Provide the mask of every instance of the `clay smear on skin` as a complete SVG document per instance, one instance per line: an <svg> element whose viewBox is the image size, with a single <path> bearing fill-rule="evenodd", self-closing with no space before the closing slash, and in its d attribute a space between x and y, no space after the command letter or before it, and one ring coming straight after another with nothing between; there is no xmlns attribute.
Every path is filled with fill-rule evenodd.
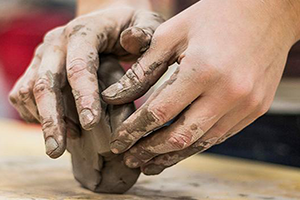
<svg viewBox="0 0 300 200"><path fill-rule="evenodd" d="M114 142L118 137L118 140L123 141L129 145L132 141L132 139L137 140L149 131L158 126L158 119L157 117L153 115L153 113L149 111L148 106L149 102L150 102L158 96L167 86L172 85L175 80L177 79L177 75L179 71L179 67L171 77L171 78L162 85L159 90L156 91L152 96L145 104L146 105L142 107L137 111L136 112L135 117L132 121L131 119L125 121L123 125L121 126L119 130L117 130L118 135L115 135L114 139L111 141Z"/></svg>
<svg viewBox="0 0 300 200"><path fill-rule="evenodd" d="M55 98L56 106L56 115L55 120L51 117L48 119L42 119L42 128L44 133L44 137L46 141L47 141L49 137L51 137L55 140L58 145L58 147L54 149L53 148L51 152L47 152L51 157L55 157L58 155L60 155L65 148L66 138L66 131L64 117L64 111L62 95L61 90L60 90L62 86L62 80L64 80L64 76L62 74L58 73L52 73L49 69L45 74L49 83L49 85L45 86L49 88L45 88L41 87L40 90L48 89L46 90L51 93L52 93ZM54 112L51 110L46 111L50 113ZM50 116L53 116L53 114L50 114Z"/></svg>
<svg viewBox="0 0 300 200"><path fill-rule="evenodd" d="M186 109L185 112L180 115L180 117L173 125L174 128L171 127L165 128L148 137L130 149L129 153L144 163L148 161L158 154L159 151L160 155L162 152L166 153L170 152L173 147L161 142L162 141L168 141L173 143L171 144L175 144L178 143L178 149L183 149L187 147L185 146L181 146L185 144L188 145L202 136L204 132L200 129L198 129L198 126L194 123L193 123L188 127L190 127L190 131L185 131L186 137L178 137L178 139L174 141L170 141L170 139L174 139L176 136L172 137L171 135L177 133L176 129L182 130L181 129L181 127L188 126L184 124L185 119L185 115L183 114L189 109ZM167 135L164 131L168 131ZM142 148L147 146L147 149Z"/></svg>
<svg viewBox="0 0 300 200"><path fill-rule="evenodd" d="M74 26L72 31L69 35L69 38L78 33L81 29L85 27L85 25L77 25L75 26Z"/></svg>
<svg viewBox="0 0 300 200"><path fill-rule="evenodd" d="M100 111L100 96L98 92L96 90L89 98L93 100L92 105L91 105L87 107L85 105L81 105L83 104L82 99L83 95L81 95L81 92L77 90L72 90L76 103L76 105L78 113L80 113L85 109L86 109L91 112L94 116L98 116L99 115L98 111ZM82 82L82 84L97 84L98 80L97 79L97 71L99 62L99 58L98 55L93 52L90 52L87 57L87 65L86 70L94 76L88 77L88 81ZM91 119L87 119L81 115L80 114L81 118L80 118L82 122L82 119L86 127L85 128L89 129L91 124L93 124L93 123L95 119L94 118L91 122L87 121ZM73 74L69 74L69 79L71 78ZM74 64L75 68L76 64Z"/></svg>
<svg viewBox="0 0 300 200"><path fill-rule="evenodd" d="M103 95L104 95L105 100L109 101L111 98L115 103L118 102L122 103L126 102L128 97L130 97L130 99L139 97L140 96L147 92L153 81L150 81L158 76L161 76L167 69L168 63L168 59L172 53L167 51L164 55L160 55L160 58L156 59L156 61L149 65L149 67L144 70L143 66L141 66L140 60L147 56L151 52L156 50L152 47L156 45L152 45L138 60L132 67L132 69L129 69L119 82L115 83L106 90ZM153 38L152 44L156 42ZM141 78L137 75L140 74ZM141 84L142 81L145 84Z"/></svg>
<svg viewBox="0 0 300 200"><path fill-rule="evenodd" d="M235 132L227 134L226 135L219 139L216 143L218 144L222 143L229 138L235 135L237 133Z"/></svg>
<svg viewBox="0 0 300 200"><path fill-rule="evenodd" d="M158 157L145 166L142 167L147 171L146 167L151 165L151 172L150 170L145 172L148 174L158 174L162 172L165 168L172 166L181 161L195 154L196 153L200 153L211 147L214 143L215 144L218 138L216 136L205 141L200 140L196 142L191 146L183 150L176 152L169 153Z"/></svg>
<svg viewBox="0 0 300 200"><path fill-rule="evenodd" d="M72 163L76 179L91 190L97 192L124 192L130 188L135 182L140 172L140 169L131 169L125 166L123 160L123 155L115 155L109 152L110 148L99 145L98 141L106 141L111 134L112 125L109 123L114 123L114 126L118 126L128 115L134 111L134 107L131 103L125 105L121 105L117 107L118 112L111 113L109 109L103 108L102 118L93 131L85 131L85 137L79 138L73 142L69 143L73 161ZM105 85L108 85L108 79L101 80L106 82L104 84L98 79L100 90L104 88ZM108 75L114 77L119 75L119 73L115 73L116 69ZM98 151L107 153L99 155ZM95 136L99 139L94 140ZM77 156L77 160L73 159ZM122 70L120 67L118 70ZM104 128L108 126L110 128Z"/></svg>
<svg viewBox="0 0 300 200"><path fill-rule="evenodd" d="M136 118L131 122L127 122L125 121L121 127L117 130L118 136L116 139L111 142L118 140L125 142L127 146L128 145L133 141L131 140L135 140L141 137L140 134L145 132L149 129L148 127L152 125L153 126L157 120L154 115L150 112L148 112L147 107L146 108L140 109L136 115Z"/></svg>

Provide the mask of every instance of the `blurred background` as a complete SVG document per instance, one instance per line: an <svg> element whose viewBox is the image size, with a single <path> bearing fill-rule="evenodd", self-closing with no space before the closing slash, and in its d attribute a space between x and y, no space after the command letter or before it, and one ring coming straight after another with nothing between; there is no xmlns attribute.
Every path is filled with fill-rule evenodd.
<svg viewBox="0 0 300 200"><path fill-rule="evenodd" d="M8 93L18 78L25 70L31 61L34 50L38 44L42 42L44 34L48 31L58 26L64 25L74 17L75 9L75 0L53 0L49 1L45 0L0 0L0 82L1 86L0 95L0 117L5 118L12 118L19 119L19 116L16 111L12 108L8 102Z"/></svg>
<svg viewBox="0 0 300 200"><path fill-rule="evenodd" d="M218 154L227 155L244 158L293 166L300 167L300 60L300 50L299 43L295 45L290 53L283 80L278 90L273 104L269 112L254 123L232 138L228 140L224 144L213 147L207 152ZM74 18L76 9L75 0L0 0L0 83L1 87L0 94L0 119L11 119L20 120L19 116L9 103L7 97L9 92L20 75L24 72L31 60L34 50L38 44L42 42L43 37L46 32L58 26L63 25ZM179 12L196 1L164 0L165 1L153 0L154 9L163 14L166 18L174 14Z"/></svg>

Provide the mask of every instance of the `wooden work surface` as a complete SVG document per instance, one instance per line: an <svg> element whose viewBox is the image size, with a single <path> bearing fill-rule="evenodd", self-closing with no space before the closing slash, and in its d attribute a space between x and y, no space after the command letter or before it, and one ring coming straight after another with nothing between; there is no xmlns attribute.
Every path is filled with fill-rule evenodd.
<svg viewBox="0 0 300 200"><path fill-rule="evenodd" d="M294 199L300 200L300 170L298 169L266 164L252 162L224 157L217 157L209 155L195 156L162 173L161 175L152 177L141 176L137 184L127 193L123 195L118 195L96 194L83 189L73 178L71 170L70 157L67 152L61 159L53 160L49 159L44 153L43 138L39 128L11 121L0 121L0 200L5 199L74 199L106 199L117 200L121 199L136 200L140 199L171 200L192 200L196 199L237 200L251 199L268 200L287 200Z"/></svg>

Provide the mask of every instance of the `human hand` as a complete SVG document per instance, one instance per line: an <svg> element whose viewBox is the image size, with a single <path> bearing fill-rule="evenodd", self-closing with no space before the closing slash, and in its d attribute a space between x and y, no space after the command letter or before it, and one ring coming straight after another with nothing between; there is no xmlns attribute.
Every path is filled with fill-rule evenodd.
<svg viewBox="0 0 300 200"><path fill-rule="evenodd" d="M18 80L10 94L10 100L13 105L19 112L22 118L30 122L37 121L42 124L46 146L46 151L49 156L53 158L57 158L65 151L66 135L66 125L70 132L76 132L76 128L71 128L70 124L74 124L75 119L70 121L65 116L66 109L64 108L62 99L64 98L61 91L68 81L72 89L81 126L86 130L90 130L99 122L101 114L101 107L97 73L99 65L99 54L111 54L121 60L133 60L149 47L153 32L163 20L156 14L148 11L138 10L127 7L113 7L115 8L104 9L76 18L65 26L57 28L47 33L44 38L44 42L38 47L31 63L24 75Z"/></svg>
<svg viewBox="0 0 300 200"><path fill-rule="evenodd" d="M109 105L101 101L102 112L100 121L93 129L88 131L81 129L81 133L80 137L67 137L67 151L71 154L72 162L72 171L75 178L82 186L94 192L109 193L122 193L128 190L136 181L140 173L140 169L132 169L127 167L123 161L123 154L115 155L110 150L109 143L110 137L113 131L122 124L122 123L128 116L134 112L135 108L133 102L121 105ZM117 60L111 56L101 56L100 65L98 72L99 86L100 91L119 80L124 75L124 71ZM68 85L62 90L65 103L66 116L77 116L75 103L69 86Z"/></svg>
<svg viewBox="0 0 300 200"><path fill-rule="evenodd" d="M164 73L169 65L177 61L179 66L171 78L153 93L143 106L130 116L114 134L111 140L111 150L115 153L121 153L128 150L124 158L127 165L133 168L141 167L142 172L149 175L158 174L166 168L196 153L201 152L237 133L267 111L272 101L283 71L289 49L299 38L299 26L295 9L300 7L297 1L243 1L234 0L230 1L203 0L159 26L154 35L150 48L132 68L116 83L111 86L102 93L103 98L107 103L120 104L134 100L144 94ZM163 124L177 117L171 125L158 130Z"/></svg>

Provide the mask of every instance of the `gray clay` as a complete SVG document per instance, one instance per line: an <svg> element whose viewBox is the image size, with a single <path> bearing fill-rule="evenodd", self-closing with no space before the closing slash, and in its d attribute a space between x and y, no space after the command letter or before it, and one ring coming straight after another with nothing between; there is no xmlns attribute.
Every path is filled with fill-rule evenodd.
<svg viewBox="0 0 300 200"><path fill-rule="evenodd" d="M112 133L135 109L133 103L118 106L108 105L102 101L102 116L100 122L96 127L89 131L81 129L81 136L77 138L73 139L68 138L67 143L67 150L71 153L73 170L74 177L82 186L94 192L109 193L123 193L130 189L134 185L138 178L140 173L140 169L131 169L125 166L123 159L123 154L117 155L111 153L109 146L109 140ZM121 78L124 72L118 61L111 57L101 58L98 74L100 91L104 89ZM64 93L67 97L65 101L65 105L67 108L67 116L78 118L73 98L69 87L65 89Z"/></svg>

